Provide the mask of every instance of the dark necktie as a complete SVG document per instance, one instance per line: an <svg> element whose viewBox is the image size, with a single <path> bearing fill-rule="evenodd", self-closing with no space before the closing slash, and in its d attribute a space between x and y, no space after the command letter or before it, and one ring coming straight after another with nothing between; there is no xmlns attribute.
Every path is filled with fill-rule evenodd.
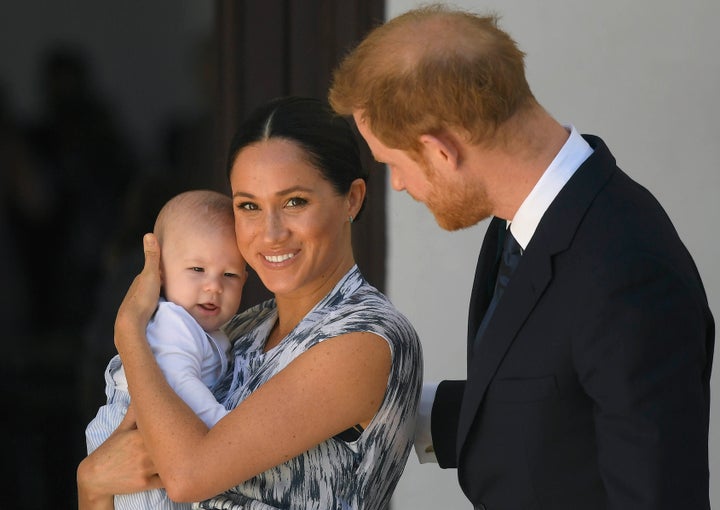
<svg viewBox="0 0 720 510"><path fill-rule="evenodd" d="M496 280L495 288L492 300L494 301L499 300L509 282L512 275L518 264L522 254L521 247L508 227L502 251L500 264Z"/></svg>
<svg viewBox="0 0 720 510"><path fill-rule="evenodd" d="M506 234L500 259L493 295L486 312L476 334L474 342L473 353L477 352L480 343L483 335L499 301L507 286L514 271L519 263L522 253L521 247L508 228Z"/></svg>

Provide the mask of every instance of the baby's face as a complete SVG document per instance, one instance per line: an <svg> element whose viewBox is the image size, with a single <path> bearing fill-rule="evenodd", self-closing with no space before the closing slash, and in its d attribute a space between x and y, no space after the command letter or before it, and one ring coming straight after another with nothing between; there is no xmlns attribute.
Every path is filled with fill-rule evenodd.
<svg viewBox="0 0 720 510"><path fill-rule="evenodd" d="M206 332L215 331L237 313L241 302L242 290L247 275L245 262L238 250L232 228L197 228L187 225L185 229L174 229L166 234L161 250L163 285L166 299L185 308L202 327Z"/></svg>

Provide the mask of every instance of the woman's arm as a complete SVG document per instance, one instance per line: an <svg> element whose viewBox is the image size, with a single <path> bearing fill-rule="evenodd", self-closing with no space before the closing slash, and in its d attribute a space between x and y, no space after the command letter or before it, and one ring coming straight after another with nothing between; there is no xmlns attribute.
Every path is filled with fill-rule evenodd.
<svg viewBox="0 0 720 510"><path fill-rule="evenodd" d="M157 365L145 338L145 329L159 292L159 252L153 236L145 236L146 265L134 282L119 311L115 329L116 343L124 364L141 434L170 497L177 501L195 501L211 497L270 468L288 460L358 423L367 424L376 413L384 397L391 363L391 354L387 341L372 333L352 333L324 341L301 355L257 390L210 430L170 388Z"/></svg>

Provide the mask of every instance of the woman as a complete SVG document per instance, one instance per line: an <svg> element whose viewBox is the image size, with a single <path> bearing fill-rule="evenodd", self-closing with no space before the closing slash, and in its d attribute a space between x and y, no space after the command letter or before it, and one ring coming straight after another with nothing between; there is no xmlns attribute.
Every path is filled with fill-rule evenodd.
<svg viewBox="0 0 720 510"><path fill-rule="evenodd" d="M367 176L362 169L355 140L348 124L316 100L284 97L258 109L242 127L231 146L229 166L238 248L275 298L234 318L226 329L233 340L233 365L216 389L216 396L232 412L209 430L170 389L155 362L145 338L145 326L152 315L159 290L157 242L150 234L145 238L146 264L120 307L115 327L115 342L124 364L134 409L117 432L79 465L78 478L80 509L112 508L112 494L163 486L175 501L202 501L200 508L380 509L387 505L405 464L411 445L421 378L421 348L412 326L383 296L363 279L353 259L350 228L364 206Z"/></svg>

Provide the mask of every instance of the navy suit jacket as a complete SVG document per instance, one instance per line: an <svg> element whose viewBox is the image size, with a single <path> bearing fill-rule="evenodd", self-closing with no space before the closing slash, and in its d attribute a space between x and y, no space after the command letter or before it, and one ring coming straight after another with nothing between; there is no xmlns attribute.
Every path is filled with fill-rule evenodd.
<svg viewBox="0 0 720 510"><path fill-rule="evenodd" d="M489 302L497 251L497 231L505 222L496 218L489 225L478 262L469 313L467 381L443 381L438 388L432 414L433 443L441 467L457 467L461 488L476 507L490 510L555 509L579 510L608 509L709 509L708 443L710 380L715 327L698 271L665 212L651 194L619 169L605 144L598 137L584 136L595 151L575 173L544 214L475 352L470 347Z"/></svg>

